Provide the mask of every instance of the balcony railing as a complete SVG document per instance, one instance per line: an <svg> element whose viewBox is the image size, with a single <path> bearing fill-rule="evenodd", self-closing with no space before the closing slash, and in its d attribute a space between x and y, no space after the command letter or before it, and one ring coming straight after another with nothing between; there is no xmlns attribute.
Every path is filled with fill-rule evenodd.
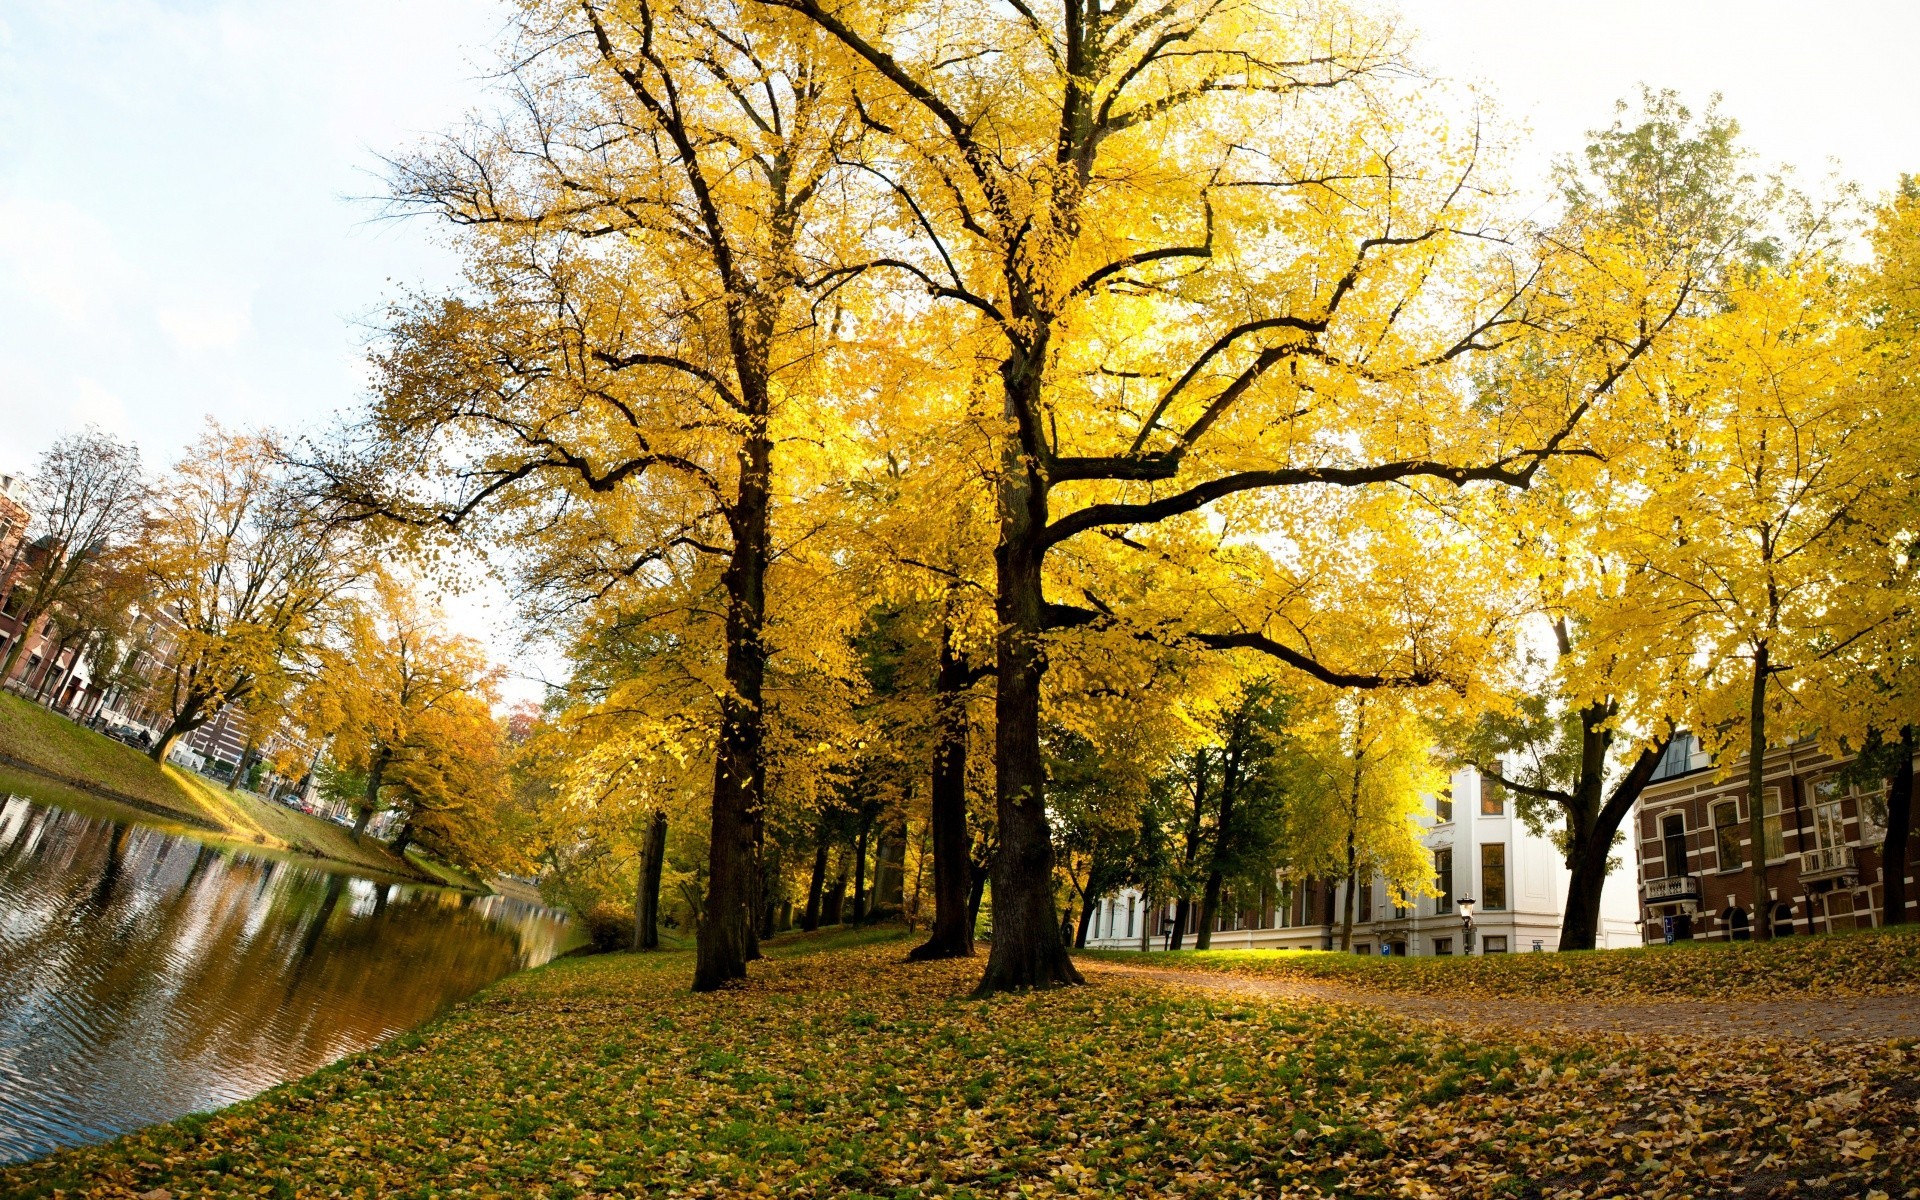
<svg viewBox="0 0 1920 1200"><path fill-rule="evenodd" d="M1800 875L1802 879L1816 879L1853 874L1856 870L1853 848L1848 846L1832 846L1805 851L1801 855Z"/></svg>
<svg viewBox="0 0 1920 1200"><path fill-rule="evenodd" d="M1692 898L1697 899L1700 894L1697 879L1690 875L1648 880L1643 886L1644 898L1648 903Z"/></svg>

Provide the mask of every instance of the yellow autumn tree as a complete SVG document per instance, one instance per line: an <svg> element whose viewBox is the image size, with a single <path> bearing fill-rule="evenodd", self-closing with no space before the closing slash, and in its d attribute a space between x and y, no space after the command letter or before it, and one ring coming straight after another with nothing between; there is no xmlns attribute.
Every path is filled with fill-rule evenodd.
<svg viewBox="0 0 1920 1200"><path fill-rule="evenodd" d="M839 241L860 226L859 195L837 182L859 121L809 36L796 36L783 16L744 4L624 0L565 7L527 1L518 11L506 55L519 108L494 125L473 128L399 164L393 181L399 206L432 214L453 230L468 265L468 285L456 296L424 299L395 313L379 363L379 396L353 445L324 462L337 491L367 514L414 528L452 530L510 549L537 604L648 605L634 594L697 576L708 589L693 617L718 651L709 862L695 986L707 990L740 978L753 949L747 911L755 885L764 801L770 565L791 542L778 513L785 497L809 492L821 397L809 381L819 313L805 287L841 260Z"/></svg>
<svg viewBox="0 0 1920 1200"><path fill-rule="evenodd" d="M179 737L204 725L227 707L283 690L290 675L319 650L327 612L362 569L361 550L348 531L305 497L283 465L282 453L266 435L232 435L211 424L154 492L148 530L130 552L132 567L145 581L148 605L171 625L173 649L164 670L148 685L152 703L168 722L149 755L162 763Z"/></svg>
<svg viewBox="0 0 1920 1200"><path fill-rule="evenodd" d="M1651 288L1614 289L1604 306L1567 307L1585 272L1560 291L1559 251L1501 216L1490 199L1481 113L1448 107L1410 65L1391 27L1331 3L1281 11L1252 1L1115 7L1078 0L1048 7L781 0L842 46L872 138L864 160L899 200L890 278L968 311L977 332L967 348L997 383L996 454L985 465L995 492L997 862L994 941L982 991L1077 981L1058 932L1040 736L1051 555L1074 538L1128 536L1253 491L1362 487L1412 480L1521 486L1573 444L1578 422L1664 329L1678 300L1655 266ZM1578 367L1551 390L1486 393L1472 386L1471 366L1525 334L1546 337Z"/></svg>
<svg viewBox="0 0 1920 1200"><path fill-rule="evenodd" d="M1723 764L1746 753L1755 936L1768 937L1764 755L1779 738L1838 732L1820 715L1832 707L1820 693L1833 677L1821 668L1902 616L1910 600L1886 582L1899 573L1891 557L1906 553L1888 523L1907 521L1900 480L1912 477L1913 444L1893 439L1867 375L1869 342L1855 273L1842 258L1838 211L1810 207L1771 261L1756 261L1736 272L1724 291L1724 309L1647 384L1665 436L1645 476L1645 500L1620 516L1623 559L1644 578L1636 604L1607 614L1603 633L1663 670L1674 718L1696 732Z"/></svg>
<svg viewBox="0 0 1920 1200"><path fill-rule="evenodd" d="M1434 894L1431 857L1422 840L1429 799L1446 783L1439 758L1423 716L1409 703L1407 694L1393 691L1330 693L1323 690L1302 714L1301 727L1289 738L1285 755L1292 868L1304 878L1335 878L1345 882L1338 948L1350 951L1357 888L1382 875L1396 904L1410 903L1413 897Z"/></svg>

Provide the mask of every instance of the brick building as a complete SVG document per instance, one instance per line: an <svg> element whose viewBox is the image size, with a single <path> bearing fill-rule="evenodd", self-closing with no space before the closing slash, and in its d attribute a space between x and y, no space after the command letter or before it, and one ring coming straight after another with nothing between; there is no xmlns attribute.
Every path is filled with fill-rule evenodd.
<svg viewBox="0 0 1920 1200"><path fill-rule="evenodd" d="M1826 932L1884 924L1882 847L1887 821L1885 784L1863 788L1847 785L1838 774L1848 760L1832 758L1809 740L1771 749L1765 758L1763 811L1767 893L1777 935ZM1664 941L1669 919L1676 939L1739 939L1749 936L1754 909L1746 759L1742 758L1722 779L1692 736L1677 737L1640 800L1634 826L1639 875L1643 941Z"/></svg>

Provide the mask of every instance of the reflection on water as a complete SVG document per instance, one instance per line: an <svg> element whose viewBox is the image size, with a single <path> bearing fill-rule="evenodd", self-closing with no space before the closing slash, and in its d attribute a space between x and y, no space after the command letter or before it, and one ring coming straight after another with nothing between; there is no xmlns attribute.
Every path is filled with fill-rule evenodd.
<svg viewBox="0 0 1920 1200"><path fill-rule="evenodd" d="M419 1024L458 999L515 970L543 963L571 944L573 931L552 911L503 897L473 897L444 889L382 884L281 861L226 852L149 828L103 821L14 797L0 798L0 1161L18 1160L244 1099Z"/></svg>

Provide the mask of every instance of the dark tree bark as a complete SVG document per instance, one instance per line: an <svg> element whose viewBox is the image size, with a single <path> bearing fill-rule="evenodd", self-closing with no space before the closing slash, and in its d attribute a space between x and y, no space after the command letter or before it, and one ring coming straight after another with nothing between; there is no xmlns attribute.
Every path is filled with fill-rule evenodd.
<svg viewBox="0 0 1920 1200"><path fill-rule="evenodd" d="M355 841L361 837L379 805L379 793L383 783L384 771L393 758L392 751L383 747L375 753L370 764L362 803L358 808L352 834Z"/></svg>
<svg viewBox="0 0 1920 1200"><path fill-rule="evenodd" d="M1186 828L1180 877L1181 889L1177 895L1174 925L1168 949L1182 950L1187 929L1192 920L1192 897L1187 889L1196 863L1202 836L1202 826L1208 778L1207 752L1203 749L1194 753L1194 772L1193 803Z"/></svg>
<svg viewBox="0 0 1920 1200"><path fill-rule="evenodd" d="M865 919L868 905L867 866L869 839L872 822L871 814L863 813L856 837L854 852L854 883L852 922L859 923Z"/></svg>
<svg viewBox="0 0 1920 1200"><path fill-rule="evenodd" d="M659 893L663 870L668 820L664 810L655 810L650 819L643 848L642 862L636 894L634 946L641 950L653 950L659 948Z"/></svg>
<svg viewBox="0 0 1920 1200"><path fill-rule="evenodd" d="M974 861L970 863L970 883L967 907L967 926L969 938L978 927L979 915L986 889L992 876L995 853L990 851L984 861Z"/></svg>
<svg viewBox="0 0 1920 1200"><path fill-rule="evenodd" d="M1088 891L1083 895L1078 925L1072 942L1076 949L1085 949L1094 917L1096 913L1100 897Z"/></svg>
<svg viewBox="0 0 1920 1200"><path fill-rule="evenodd" d="M1768 891L1764 817L1764 763L1766 748L1766 697L1770 671L1770 646L1764 640L1754 647L1749 714L1750 723L1748 785L1750 811L1749 826L1752 851L1751 880L1753 903L1752 938L1756 941L1770 941L1772 906Z"/></svg>
<svg viewBox="0 0 1920 1200"><path fill-rule="evenodd" d="M808 895L800 927L806 931L815 931L821 923L821 911L826 874L831 846L829 836L824 824L819 831L815 855L809 881Z"/></svg>
<svg viewBox="0 0 1920 1200"><path fill-rule="evenodd" d="M833 877L823 905L822 923L829 925L841 924L845 913L845 893L847 881L847 848L843 845L841 849L841 858L837 872Z"/></svg>
<svg viewBox="0 0 1920 1200"><path fill-rule="evenodd" d="M157 764L164 764L169 753L179 738L205 725L213 715L205 710L206 701L197 695L191 697L172 718L148 751L148 757Z"/></svg>
<svg viewBox="0 0 1920 1200"><path fill-rule="evenodd" d="M402 826L398 834L388 847L395 856L403 858L406 850L411 844L413 835L412 820L408 819Z"/></svg>
<svg viewBox="0 0 1920 1200"><path fill-rule="evenodd" d="M1222 786L1207 879L1205 885L1195 946L1198 951L1210 949L1211 937L1217 918L1224 880L1224 865L1231 851L1232 823L1239 780L1242 747L1230 743L1222 754ZM1238 741L1237 724L1233 740Z"/></svg>
<svg viewBox="0 0 1920 1200"><path fill-rule="evenodd" d="M1906 865L1910 835L1915 753L1920 751L1920 730L1909 724L1903 728L1894 772L1889 781L1887 831L1882 850L1883 868L1884 924L1902 924L1906 919Z"/></svg>
<svg viewBox="0 0 1920 1200"><path fill-rule="evenodd" d="M1533 786L1504 777L1489 764L1479 766L1480 773L1510 790L1554 802L1564 813L1567 838L1565 860L1571 874L1558 950L1594 950L1598 940L1600 912L1609 859L1618 830L1651 779L1671 740L1665 737L1642 751L1608 795L1604 787L1607 759L1615 736L1608 726L1618 710L1612 702L1595 702L1580 709L1581 749L1578 773L1569 789ZM1563 655L1571 652L1567 630L1563 622L1555 624Z"/></svg>
<svg viewBox="0 0 1920 1200"><path fill-rule="evenodd" d="M698 931L694 991L711 991L746 977L746 962L757 952L749 919L756 871L755 838L761 809L763 772L765 648L761 638L765 617L764 583L768 542L772 448L766 425L768 405L764 378L749 378L742 372L743 400L754 429L741 446L739 488L730 512L735 547L722 578L727 597L725 674L729 687L722 692L712 808L708 890Z"/></svg>
<svg viewBox="0 0 1920 1200"><path fill-rule="evenodd" d="M935 913L928 940L908 954L912 962L974 955L974 922L966 785L969 725L966 707L966 690L973 680L964 659L953 651L950 629L943 627L935 683L936 740L933 754L929 818L933 863Z"/></svg>

